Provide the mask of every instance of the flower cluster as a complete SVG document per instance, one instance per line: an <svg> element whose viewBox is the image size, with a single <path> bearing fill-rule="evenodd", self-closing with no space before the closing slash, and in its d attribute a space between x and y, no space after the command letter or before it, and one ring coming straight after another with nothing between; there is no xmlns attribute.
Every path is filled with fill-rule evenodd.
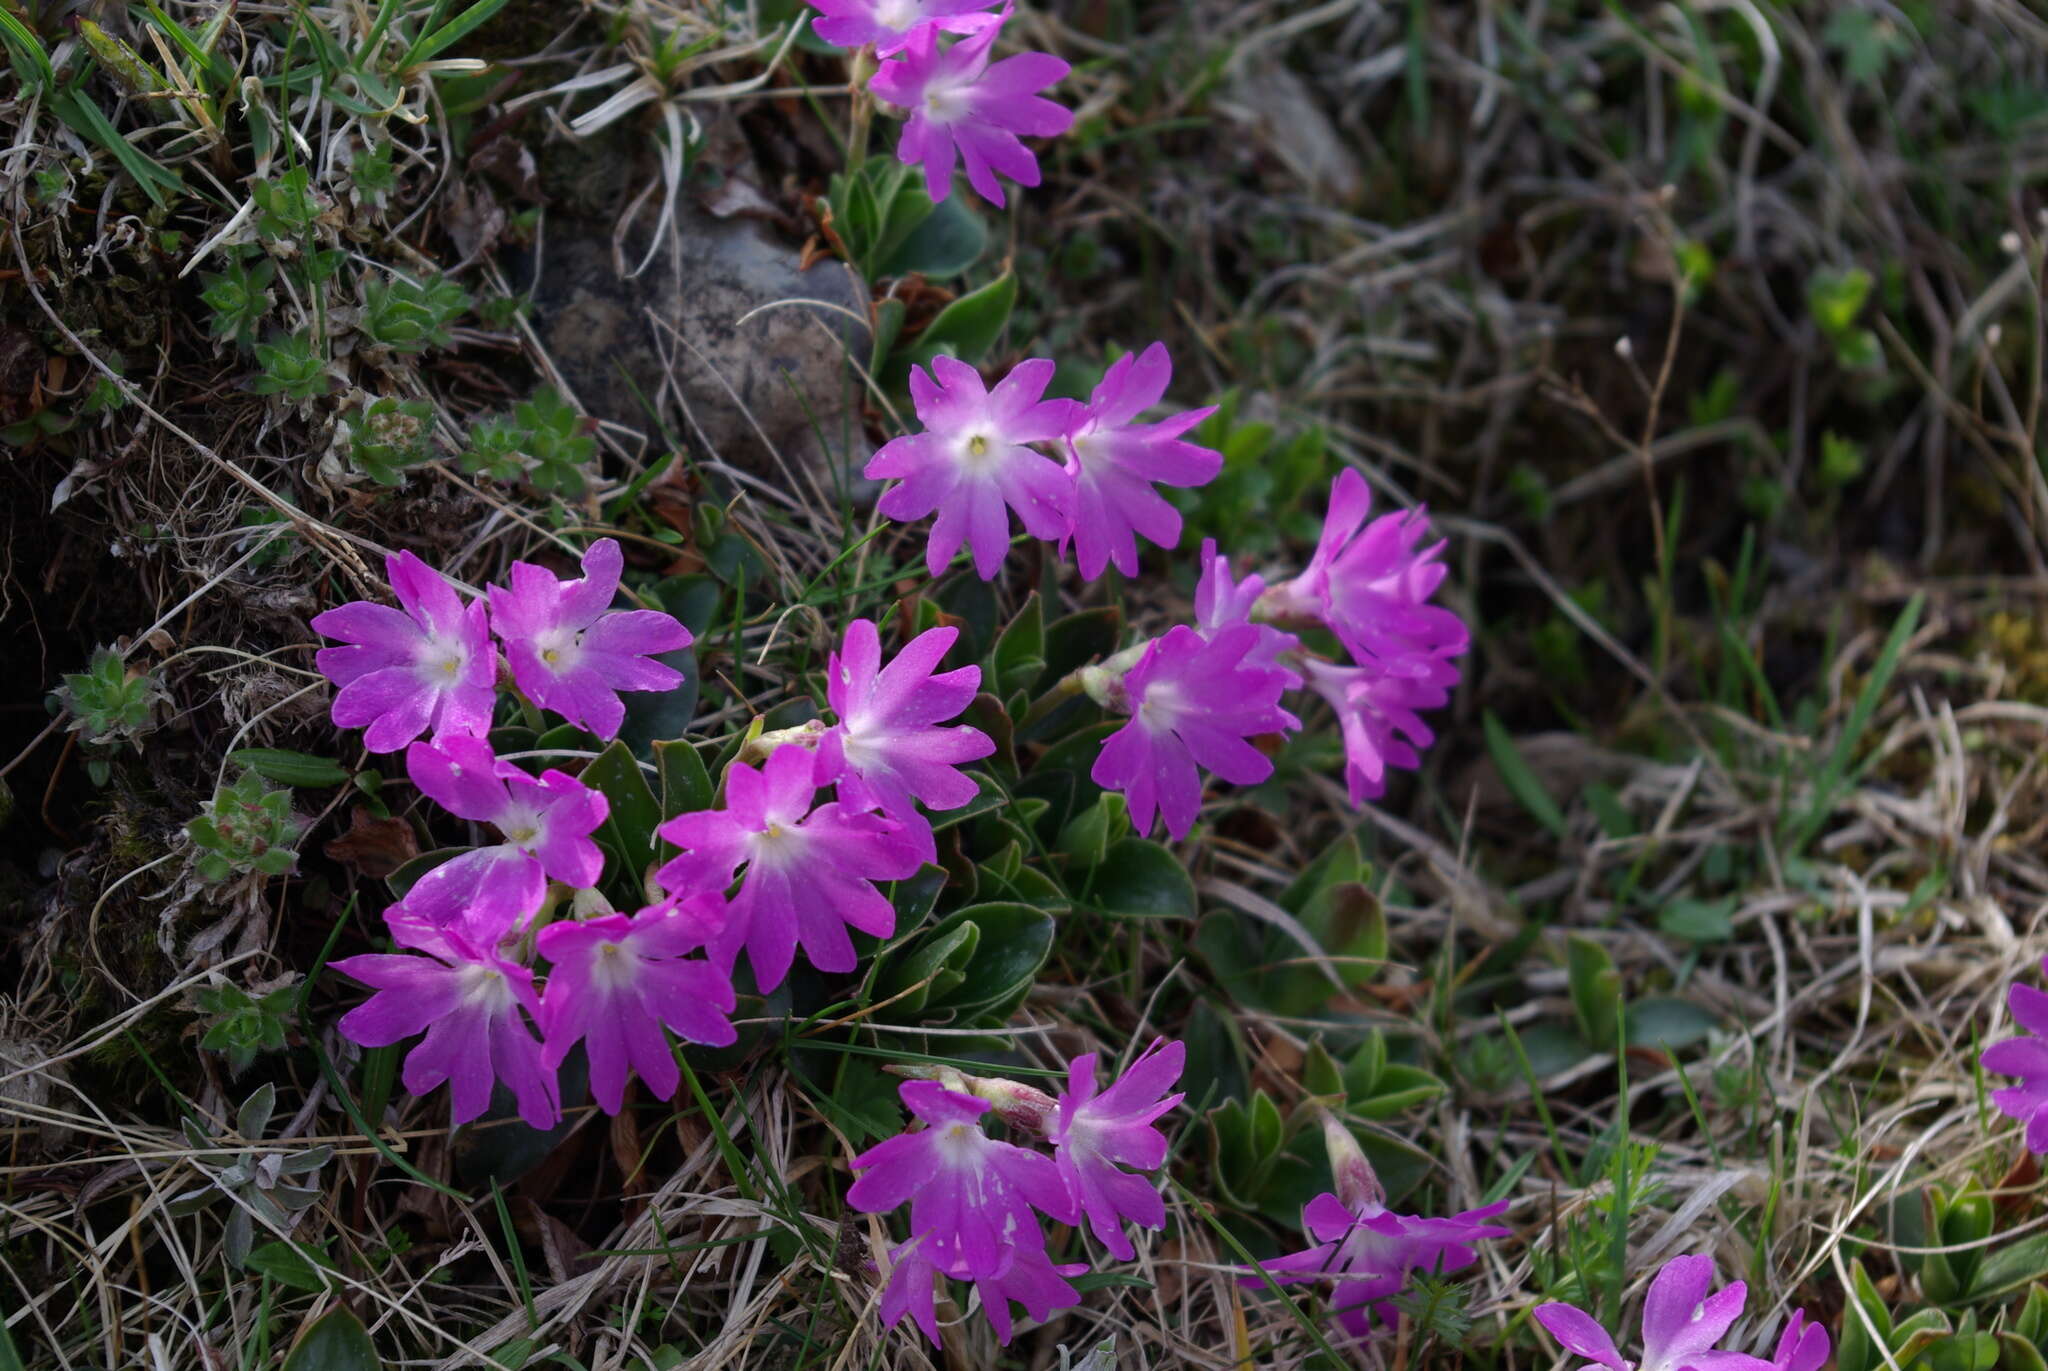
<svg viewBox="0 0 2048 1371"><path fill-rule="evenodd" d="M1747 1286L1740 1280L1712 1293L1714 1273L1712 1258L1701 1255L1674 1257L1659 1270L1646 1293L1641 1321L1642 1353L1639 1362L1623 1360L1609 1332L1591 1315L1571 1305L1554 1302L1537 1306L1534 1317L1566 1350L1589 1361L1584 1371L1606 1368L1610 1371L1819 1371L1829 1357L1830 1343L1827 1332L1798 1309L1786 1322L1771 1360L1717 1347L1744 1309Z"/></svg>
<svg viewBox="0 0 2048 1371"><path fill-rule="evenodd" d="M861 1174L847 1193L848 1204L860 1212L884 1213L909 1204L911 1238L892 1250L880 1309L886 1325L909 1317L938 1346L936 1298L940 1278L972 1282L1000 1342L1010 1341L1013 1301L1039 1322L1079 1301L1067 1278L1087 1271L1088 1263L1058 1264L1051 1259L1037 1214L1071 1226L1083 1220L1112 1256L1127 1260L1135 1253L1122 1225L1161 1228L1166 1212L1155 1184L1141 1175L1163 1166L1169 1145L1155 1123L1184 1098L1170 1091L1184 1069L1185 1051L1181 1043L1157 1039L1113 1084L1098 1092L1096 1054L1082 1054L1069 1064L1067 1088L1056 1098L1011 1081L944 1072L940 1080L909 1080L899 1088L904 1104L923 1126L877 1144L852 1161ZM988 1135L982 1124L992 1109L1013 1136L1050 1146L1050 1153Z"/></svg>
<svg viewBox="0 0 2048 1371"><path fill-rule="evenodd" d="M1274 763L1249 740L1302 726L1279 702L1286 691L1306 688L1332 707L1344 741L1348 790L1353 804L1383 792L1388 767L1415 767L1433 736L1418 712L1443 706L1459 676L1453 660L1468 648L1468 634L1455 613L1427 602L1444 577L1440 543L1419 547L1424 526L1419 512L1392 513L1367 521L1371 497L1360 475L1347 468L1334 483L1328 518L1314 557L1298 577L1270 586L1257 574L1238 580L1211 541L1203 544L1193 626L1182 626L1075 676L1075 687L1131 721L1107 740L1091 772L1096 784L1125 791L1133 822L1144 832L1158 813L1174 838L1186 836L1200 808L1203 768L1237 784L1254 784L1270 776ZM1311 653L1293 630L1320 626L1328 629L1353 657L1347 665Z"/></svg>
<svg viewBox="0 0 2048 1371"><path fill-rule="evenodd" d="M404 1060L402 1082L416 1096L448 1084L458 1125L486 1110L494 1081L509 1087L526 1122L548 1127L560 1112L556 1069L578 1041L586 1042L593 1093L607 1110L619 1109L629 1066L664 1099L675 1091L679 1075L662 1027L688 1041L719 1045L736 1039L728 1017L737 1003L728 973L697 953L725 931L724 913L715 900L667 901L628 915L612 913L593 891L605 863L592 835L609 815L606 797L560 769L535 775L495 753L487 739L501 684L514 683L527 701L610 738L624 719L618 690L665 690L682 678L651 655L689 645L690 633L668 614L611 608L624 560L609 538L584 553L581 578L564 581L537 565L514 563L510 584L465 605L454 585L408 552L389 557L386 572L402 609L357 601L317 615L312 626L346 645L320 650L317 665L339 687L331 709L336 724L362 728L372 751L404 751L407 776L420 794L460 819L491 826L499 838L426 870L383 915L397 953L358 955L333 964L376 992L341 1019L341 1032L363 1046L383 1046L425 1034ZM565 891L600 915L586 922L540 926ZM537 959L550 964L543 985L536 984Z"/></svg>
<svg viewBox="0 0 2048 1371"><path fill-rule="evenodd" d="M980 792L958 765L990 755L995 744L976 728L944 724L964 710L980 684L979 667L934 670L958 635L953 627L929 629L884 665L875 623L856 619L828 664L827 697L835 722L756 740L768 753L758 768L738 759L726 772L723 807L674 817L659 832L682 853L656 873L661 886L681 898L708 896L719 902L725 926L711 948L713 960L729 970L744 949L759 988L772 990L786 977L798 946L821 971L851 972L858 962L848 927L883 939L894 933L895 909L874 883L908 878L935 856L935 838L919 804L937 811L961 807ZM829 785L835 798L819 803L818 792Z"/></svg>
<svg viewBox="0 0 2048 1371"><path fill-rule="evenodd" d="M964 542L982 579L994 579L1009 548L1011 511L1031 536L1073 546L1083 579L1094 580L1111 564L1129 576L1138 572L1138 536L1168 549L1178 543L1182 519L1153 486L1197 487L1213 479L1221 468L1221 454L1185 440L1183 435L1212 412L1208 407L1145 423L1139 417L1160 403L1173 372L1165 345L1155 342L1139 354L1128 354L1113 363L1087 403L1042 397L1056 367L1049 358L1022 361L990 390L974 368L945 355L911 371L910 396L924 431L892 439L878 451L863 473L870 479L894 481L876 506L888 518L909 521L937 512L927 541L926 562L932 576L942 574ZM1050 448L1061 460L1033 448Z"/></svg>
<svg viewBox="0 0 2048 1371"><path fill-rule="evenodd" d="M390 558L389 575L405 612L363 601L320 614L313 626L350 645L321 651L319 666L340 686L332 713L385 751L401 747L414 788L457 818L491 826L499 838L426 870L383 915L398 953L355 956L334 965L378 992L340 1022L350 1039L374 1047L425 1034L405 1060L403 1083L416 1095L450 1084L456 1124L481 1114L496 1080L511 1088L525 1120L543 1127L558 1115L557 1069L578 1042L585 1044L594 1098L610 1113L619 1110L629 1069L662 1099L677 1089L678 1070L662 1030L688 1042L722 1045L735 1041L733 973L742 950L762 991L785 980L798 948L822 971L849 972L858 964L850 928L882 938L894 932L894 908L875 883L907 878L935 856L935 838L920 808L958 808L980 792L958 765L988 756L994 744L977 729L946 725L975 695L980 669L936 670L958 630L931 629L884 665L876 625L857 619L829 664L828 700L836 720L768 740L759 766L737 759L725 774L721 806L671 818L659 832L681 852L655 872L665 898L630 915L614 912L596 890L605 859L591 836L609 815L605 796L560 769L534 775L495 754L485 737L504 675L530 703L612 736L623 718L618 689L663 689L681 678L649 655L690 643L689 633L666 613L609 610L622 566L617 544L604 539L585 554L582 579L562 582L540 567L515 562L509 588L489 587L490 614L407 552ZM565 897L584 918L548 923ZM510 666L501 674L493 632Z"/></svg>
<svg viewBox="0 0 2048 1371"><path fill-rule="evenodd" d="M923 165L930 200L941 201L949 195L956 166L963 166L974 190L999 208L1007 202L998 175L1028 188L1040 184L1037 158L1019 136L1052 137L1069 131L1074 112L1037 93L1066 77L1070 64L1047 53L1027 52L992 61L991 52L1014 10L1007 4L998 15L986 13L995 0L809 0L822 14L812 22L815 33L828 42L851 49L870 48L884 59L868 80L867 92L875 98L904 111L907 117L896 154L902 163ZM941 47L940 34L958 35L955 41Z"/></svg>
<svg viewBox="0 0 2048 1371"><path fill-rule="evenodd" d="M2023 1124L2025 1144L2031 1153L2048 1154L2048 993L2017 982L2008 988L2008 1008L2023 1033L1992 1044L1981 1053L1982 1069L1996 1074L2019 1077L2021 1084L1993 1091L1991 1099L2001 1112ZM2048 958L2043 961L2044 972L2048 972Z"/></svg>

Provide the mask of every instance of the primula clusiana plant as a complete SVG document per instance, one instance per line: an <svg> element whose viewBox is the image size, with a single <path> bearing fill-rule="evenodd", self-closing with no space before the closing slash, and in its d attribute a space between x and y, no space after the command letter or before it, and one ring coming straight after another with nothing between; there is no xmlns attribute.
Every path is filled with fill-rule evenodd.
<svg viewBox="0 0 2048 1371"><path fill-rule="evenodd" d="M2002 1113L2024 1125L2024 1145L2033 1153L2048 1154L2048 994L2017 982L2008 988L2008 1007L2022 1034L1991 1044L1980 1056L1985 1072L2020 1078L2020 1084L1993 1090L1991 1100Z"/></svg>
<svg viewBox="0 0 2048 1371"><path fill-rule="evenodd" d="M1323 1129L1336 1189L1316 1197L1303 1209L1303 1227L1316 1243L1307 1250L1258 1262L1261 1273L1241 1278L1245 1287L1262 1287L1268 1278L1284 1284L1333 1282L1329 1310L1343 1333L1357 1339L1369 1335L1374 1317L1389 1328L1399 1318L1392 1302L1406 1287L1414 1274L1437 1275L1458 1271L1477 1260L1476 1243L1509 1235L1510 1229L1484 1222L1506 1210L1506 1201L1442 1218L1393 1213L1385 1206L1385 1192L1355 1139L1340 1121L1325 1114Z"/></svg>
<svg viewBox="0 0 2048 1371"><path fill-rule="evenodd" d="M936 1296L941 1278L972 1282L999 1341L1008 1344L1012 1329L1011 1301L1040 1321L1080 1299L1066 1278L1089 1270L1087 1262L1055 1263L1038 1215L1072 1226L1083 1219L1114 1256L1127 1259L1134 1253L1121 1224L1162 1227L1165 1211L1154 1182L1137 1173L1157 1170L1166 1159L1167 1141L1154 1122L1177 1106L1182 1095L1168 1095L1185 1062L1181 1043L1157 1041L1111 1086L1097 1092L1095 1053L1083 1054L1070 1064L1068 1089L1057 1098L1003 1078L978 1078L943 1069L939 1078L906 1081L899 1092L920 1126L878 1144L852 1160L859 1177L847 1193L848 1204L862 1213L885 1213L908 1204L910 1240L892 1249L880 1313L889 1325L907 1316L938 1346ZM1001 1121L1015 1142L988 1135L991 1114Z"/></svg>

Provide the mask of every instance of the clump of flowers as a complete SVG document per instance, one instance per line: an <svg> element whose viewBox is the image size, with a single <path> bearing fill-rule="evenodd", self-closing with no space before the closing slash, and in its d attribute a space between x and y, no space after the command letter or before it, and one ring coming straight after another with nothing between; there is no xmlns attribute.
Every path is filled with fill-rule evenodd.
<svg viewBox="0 0 2048 1371"><path fill-rule="evenodd" d="M1202 547L1194 626L1182 626L1075 673L1061 688L1085 692L1108 711L1130 715L1131 721L1106 741L1091 774L1098 785L1124 791L1136 829L1148 831L1156 813L1174 838L1186 837L1200 811L1202 769L1237 784L1255 784L1270 776L1274 763L1251 740L1301 728L1300 718L1279 705L1283 693L1305 689L1331 707L1345 745L1347 790L1354 805L1383 792L1388 768L1419 766L1421 749L1434 739L1420 712L1444 706L1460 676L1453 660L1467 649L1470 637L1455 613L1428 602L1443 578L1440 543L1420 548L1420 515L1405 512L1363 522L1370 498L1361 477L1347 469L1335 482L1326 529L1308 570L1273 586L1256 574L1238 581L1211 542ZM1327 627L1352 654L1351 663L1332 662L1307 648L1298 633L1311 627Z"/></svg>
<svg viewBox="0 0 2048 1371"><path fill-rule="evenodd" d="M402 1063L401 1082L416 1096L448 1085L456 1125L483 1114L496 1082L509 1088L525 1122L547 1128L560 1114L557 1068L573 1045L584 1043L599 1104L616 1113L630 1068L662 1099L674 1094L678 1076L662 1028L687 1041L723 1045L735 1040L729 1017L736 1002L727 971L700 953L724 925L718 906L662 901L630 915L615 914L594 890L605 861L591 835L610 813L605 796L561 769L535 775L496 754L485 738L504 685L515 681L529 708L550 707L609 738L624 719L618 690L667 689L680 675L647 657L690 642L681 624L660 611L610 609L624 561L616 543L605 538L584 553L582 579L564 582L538 566L514 564L512 588L489 587L494 614L409 553L393 554L386 566L404 611L358 601L316 616L314 628L347 644L318 653L317 664L340 688L332 709L338 725L365 725L372 750L405 750L407 775L421 794L459 818L491 826L500 837L429 869L383 915L397 952L357 955L332 964L375 992L339 1022L343 1035L367 1047L419 1039ZM563 903L591 918L539 928ZM501 673L500 644L513 665Z"/></svg>
<svg viewBox="0 0 2048 1371"><path fill-rule="evenodd" d="M1097 1093L1094 1053L1070 1062L1069 1087L1058 1098L1006 1079L969 1077L945 1068L936 1078L906 1081L898 1092L920 1127L881 1142L852 1160L860 1176L847 1193L848 1204L862 1213L886 1213L908 1204L911 1238L891 1251L880 1313L889 1326L908 1316L938 1346L936 1298L941 1278L973 1283L998 1341L1007 1345L1013 1330L1013 1301L1039 1322L1080 1299L1067 1278L1089 1270L1087 1262L1054 1263L1038 1215L1071 1225L1086 1215L1091 1231L1119 1259L1134 1255L1122 1222L1162 1227L1165 1209L1153 1183L1139 1174L1163 1165L1168 1143L1154 1122L1181 1102L1181 1094L1167 1094L1185 1064L1182 1044L1157 1040L1112 1086ZM1019 1142L990 1136L983 1126L993 1112ZM1050 1144L1051 1154L1029 1144Z"/></svg>
<svg viewBox="0 0 2048 1371"><path fill-rule="evenodd" d="M1310 1248L1257 1263L1265 1277L1255 1274L1241 1278L1247 1287L1263 1286L1267 1277L1281 1283L1334 1282L1329 1310L1343 1332L1358 1339L1369 1335L1374 1317L1388 1327L1399 1317L1393 1303L1415 1273L1443 1275L1470 1265L1477 1259L1476 1243L1510 1235L1510 1229L1484 1222L1506 1210L1506 1201L1440 1218L1393 1213L1386 1207L1384 1189L1349 1129L1326 1113L1322 1125L1336 1188L1313 1199L1303 1210L1303 1227L1315 1241Z"/></svg>
<svg viewBox="0 0 2048 1371"><path fill-rule="evenodd" d="M2017 982L2008 988L2008 1007L2022 1034L1992 1044L1980 1055L1983 1069L1994 1074L2019 1077L2020 1084L1992 1091L1992 1102L2002 1113L2024 1125L2024 1140L2029 1152L2048 1155L2048 993ZM2048 960L2044 960L2044 971L2048 971Z"/></svg>

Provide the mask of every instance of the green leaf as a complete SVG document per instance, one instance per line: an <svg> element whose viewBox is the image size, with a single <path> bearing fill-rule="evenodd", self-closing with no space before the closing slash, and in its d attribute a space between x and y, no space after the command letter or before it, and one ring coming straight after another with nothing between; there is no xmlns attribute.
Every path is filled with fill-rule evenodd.
<svg viewBox="0 0 2048 1371"><path fill-rule="evenodd" d="M1483 725L1488 751L1507 789L1526 811L1554 835L1560 838L1566 837L1566 821L1556 802L1542 785L1499 720L1490 710L1484 714Z"/></svg>
<svg viewBox="0 0 2048 1371"><path fill-rule="evenodd" d="M1648 997L1629 1005L1627 1024L1628 1041L1632 1045L1663 1048L1674 1051L1704 1041L1712 1030L1721 1024L1721 1016L1692 1002L1674 997Z"/></svg>
<svg viewBox="0 0 2048 1371"><path fill-rule="evenodd" d="M381 1363L363 1324L345 1308L338 1307L306 1325L284 1363L283 1371L381 1371Z"/></svg>
<svg viewBox="0 0 2048 1371"><path fill-rule="evenodd" d="M263 748L245 748L229 753L229 760L275 782L296 787L322 787L339 785L348 781L351 773L335 760L294 751Z"/></svg>
<svg viewBox="0 0 2048 1371"><path fill-rule="evenodd" d="M631 886L636 906L646 866L653 859L655 830L661 821L661 807L631 748L622 739L614 742L585 768L580 780L606 796L610 810L598 831L601 843L619 863L615 876L620 882Z"/></svg>
<svg viewBox="0 0 2048 1371"><path fill-rule="evenodd" d="M1325 1048L1321 1036L1317 1035L1311 1041L1305 1054L1302 1076L1303 1087L1310 1096L1342 1100L1347 1094L1341 1069Z"/></svg>
<svg viewBox="0 0 2048 1371"><path fill-rule="evenodd" d="M1672 900L1658 912L1658 925L1664 933L1696 943L1724 942L1733 935L1732 916L1737 903L1736 896L1730 895L1710 900L1701 900L1689 897L1679 897Z"/></svg>
<svg viewBox="0 0 2048 1371"><path fill-rule="evenodd" d="M1576 1023L1583 1038L1596 1050L1609 1050L1616 1046L1620 1021L1621 979L1611 957L1602 945L1582 935L1572 935L1567 942L1567 963L1569 990Z"/></svg>
<svg viewBox="0 0 2048 1371"><path fill-rule="evenodd" d="M654 745L655 760L661 784L661 813L664 819L710 808L714 799L715 789L701 754L693 744L683 740L657 741Z"/></svg>
<svg viewBox="0 0 2048 1371"><path fill-rule="evenodd" d="M959 987L966 979L966 968L980 941L980 927L969 921L950 923L927 934L905 958L890 965L878 988L878 999L893 1000L906 1014L921 1011L935 996L943 997Z"/></svg>
<svg viewBox="0 0 2048 1371"><path fill-rule="evenodd" d="M979 261L987 247L989 235L984 222L962 195L953 195L928 210L925 216L877 266L874 277L898 276L915 271L937 281L959 276ZM918 197L925 196L921 188L912 188Z"/></svg>
<svg viewBox="0 0 2048 1371"><path fill-rule="evenodd" d="M1130 824L1123 794L1111 791L1100 794L1095 803L1070 819L1061 832L1055 844L1055 849L1072 860L1076 868L1083 871L1091 870L1101 865L1113 845L1128 833Z"/></svg>
<svg viewBox="0 0 2048 1371"><path fill-rule="evenodd" d="M1991 1255L1984 1258L1976 1271L1970 1289L1971 1299L1981 1302L2008 1294L2036 1281L2048 1278L2048 1234L2039 1234L2006 1243Z"/></svg>
<svg viewBox="0 0 2048 1371"><path fill-rule="evenodd" d="M284 1241L272 1241L251 1250L244 1263L247 1268L261 1274L266 1274L283 1285L317 1294L327 1289L328 1284L320 1269L329 1265L323 1261L317 1265L292 1244Z"/></svg>
<svg viewBox="0 0 2048 1371"><path fill-rule="evenodd" d="M1045 669L1045 629L1041 598L1035 590L997 638L991 654L989 677L992 691L999 699L1029 687L1037 681Z"/></svg>
<svg viewBox="0 0 2048 1371"><path fill-rule="evenodd" d="M974 923L980 935L964 967L964 982L947 997L932 996L931 1007L955 1009L963 1019L1003 1019L1019 1004L1051 950L1055 920L1044 910L1017 903L993 902L973 905L956 912L938 926L941 932L959 923Z"/></svg>
<svg viewBox="0 0 2048 1371"><path fill-rule="evenodd" d="M1197 910L1194 886L1182 862L1167 847L1143 838L1127 837L1111 845L1095 875L1086 901L1104 913L1121 917L1194 919Z"/></svg>
<svg viewBox="0 0 2048 1371"><path fill-rule="evenodd" d="M2027 1338L2015 1332L1998 1333L1999 1352L1998 1371L2048 1371L2048 1359L2044 1359L2041 1351Z"/></svg>
<svg viewBox="0 0 2048 1371"><path fill-rule="evenodd" d="M954 300L939 313L913 343L902 364L905 377L911 362L928 366L935 356L947 355L969 365L977 364L993 347L1007 325L1016 301L1018 287L1015 275L1007 271L993 282Z"/></svg>
<svg viewBox="0 0 2048 1371"><path fill-rule="evenodd" d="M1847 333L1864 307L1874 283L1869 272L1860 267L1852 267L1846 270L1817 269L1808 280L1807 293L1809 312L1823 333L1832 339L1838 339Z"/></svg>

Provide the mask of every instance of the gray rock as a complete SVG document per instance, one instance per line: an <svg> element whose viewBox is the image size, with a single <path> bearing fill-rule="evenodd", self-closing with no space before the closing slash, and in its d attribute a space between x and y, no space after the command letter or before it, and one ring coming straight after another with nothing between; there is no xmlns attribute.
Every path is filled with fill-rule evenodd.
<svg viewBox="0 0 2048 1371"><path fill-rule="evenodd" d="M671 242L665 242L640 274L629 279L616 266L613 223L551 216L538 253L534 298L537 335L588 414L646 432L656 429L647 407L693 451L775 479L811 467L829 482L832 467L857 471L870 453L860 421L860 374L848 358L865 366L871 344L867 290L847 264L827 257L800 271L800 250L754 212L718 218L685 193L677 199ZM621 250L627 272L646 254L646 234L629 235Z"/></svg>

